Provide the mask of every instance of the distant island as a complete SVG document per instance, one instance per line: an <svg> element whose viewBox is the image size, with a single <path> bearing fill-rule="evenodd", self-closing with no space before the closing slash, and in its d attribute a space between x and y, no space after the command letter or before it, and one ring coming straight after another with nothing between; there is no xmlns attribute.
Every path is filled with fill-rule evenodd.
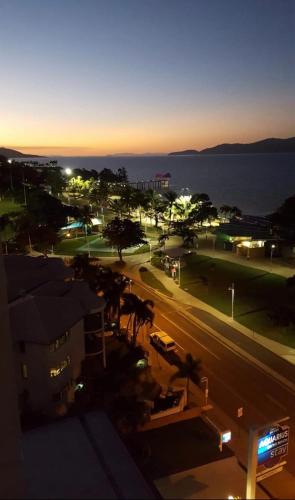
<svg viewBox="0 0 295 500"><path fill-rule="evenodd" d="M41 156L37 155L29 154L24 154L16 150L0 147L0 156L3 156L7 158L32 158L36 157L37 158Z"/></svg>
<svg viewBox="0 0 295 500"><path fill-rule="evenodd" d="M295 153L295 137L285 139L271 138L247 144L236 143L232 144L223 144L208 148L199 151L192 149L168 153L168 156L190 156L204 154L248 154L271 153Z"/></svg>

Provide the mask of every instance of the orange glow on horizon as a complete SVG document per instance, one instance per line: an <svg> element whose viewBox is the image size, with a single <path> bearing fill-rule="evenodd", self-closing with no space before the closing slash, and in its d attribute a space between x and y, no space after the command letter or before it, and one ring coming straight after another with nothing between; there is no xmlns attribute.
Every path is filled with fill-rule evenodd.
<svg viewBox="0 0 295 500"><path fill-rule="evenodd" d="M238 109L226 115L223 108L210 113L200 112L198 116L169 116L157 117L153 120L141 118L137 120L136 126L130 123L108 123L104 126L94 123L53 120L45 117L37 118L33 115L26 117L25 128L19 116L11 114L0 127L1 146L18 150L22 152L48 156L89 156L115 154L121 154L167 153L173 151L189 149L195 149L199 150L226 142L252 142L269 137L292 137L290 122L281 120L275 121L270 114L266 120L259 109L256 118L251 111L248 115Z"/></svg>

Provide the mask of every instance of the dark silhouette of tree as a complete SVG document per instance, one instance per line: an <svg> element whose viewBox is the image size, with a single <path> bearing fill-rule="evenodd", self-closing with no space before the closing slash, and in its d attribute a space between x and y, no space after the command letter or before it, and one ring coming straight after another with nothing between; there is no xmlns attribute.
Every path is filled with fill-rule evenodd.
<svg viewBox="0 0 295 500"><path fill-rule="evenodd" d="M77 217L76 218L83 226L85 238L86 243L87 241L88 234L89 232L89 227L91 231L92 221L91 210L89 206L88 205L84 205L83 207L79 209L79 213Z"/></svg>
<svg viewBox="0 0 295 500"><path fill-rule="evenodd" d="M127 294L123 294L123 304L121 308L121 315L129 315L129 321L132 322L132 342L135 346L136 341L140 328L144 325L149 325L150 327L153 325L154 315L152 309L154 305L153 301L149 300L142 300L134 294L130 293L125 293Z"/></svg>
<svg viewBox="0 0 295 500"><path fill-rule="evenodd" d="M158 227L158 224L161 217L163 220L163 213L165 210L165 204L162 197L157 193L153 190L147 190L146 192L147 206L147 212L149 216L155 220L155 227Z"/></svg>
<svg viewBox="0 0 295 500"><path fill-rule="evenodd" d="M124 216L126 216L128 211L124 200L121 197L120 199L116 199L112 200L109 201L109 207L112 212L118 217L121 219Z"/></svg>
<svg viewBox="0 0 295 500"><path fill-rule="evenodd" d="M138 222L134 222L128 219L120 219L117 217L109 222L103 230L103 236L107 241L108 245L116 248L117 250L120 261L121 263L123 261L122 256L122 252L124 249L147 243L144 239L145 235Z"/></svg>
<svg viewBox="0 0 295 500"><path fill-rule="evenodd" d="M291 240L295 238L295 195L286 199L279 209L274 213L270 217L270 219L276 232L281 236Z"/></svg>
<svg viewBox="0 0 295 500"><path fill-rule="evenodd" d="M168 191L166 192L165 192L163 196L164 196L166 207L169 213L169 226L171 226L172 216L172 210L177 198L177 193L173 191Z"/></svg>
<svg viewBox="0 0 295 500"><path fill-rule="evenodd" d="M186 382L187 396L189 399L189 384L190 380L199 386L200 380L201 363L200 359L195 359L189 352L186 356L185 361L180 361L178 364L178 371L170 377L171 382L179 378L186 378Z"/></svg>

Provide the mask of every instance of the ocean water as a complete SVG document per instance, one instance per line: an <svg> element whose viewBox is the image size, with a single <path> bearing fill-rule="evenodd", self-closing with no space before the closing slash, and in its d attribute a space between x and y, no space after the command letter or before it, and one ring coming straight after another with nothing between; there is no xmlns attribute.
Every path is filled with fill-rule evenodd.
<svg viewBox="0 0 295 500"><path fill-rule="evenodd" d="M130 181L151 180L156 173L171 173L171 189L179 191L183 188L188 188L193 193L204 192L208 194L213 202L217 207L223 204L236 205L246 214L263 215L270 213L280 206L287 197L295 194L295 154L259 154L257 155L224 155L176 156L153 156L139 157L135 156L125 157L111 156L101 157L55 157L61 166L65 167L94 169L99 171L104 168L117 169L124 166L127 170Z"/></svg>

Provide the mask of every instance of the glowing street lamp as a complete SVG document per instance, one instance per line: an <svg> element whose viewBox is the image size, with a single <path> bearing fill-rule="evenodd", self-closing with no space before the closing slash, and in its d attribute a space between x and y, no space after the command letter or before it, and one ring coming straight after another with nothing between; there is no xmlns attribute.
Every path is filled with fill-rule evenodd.
<svg viewBox="0 0 295 500"><path fill-rule="evenodd" d="M67 175L69 176L72 175L72 169L68 167L65 169L66 176Z"/></svg>
<svg viewBox="0 0 295 500"><path fill-rule="evenodd" d="M271 244L270 255L271 267L272 269L273 257L273 252L276 247L276 246L275 244Z"/></svg>

